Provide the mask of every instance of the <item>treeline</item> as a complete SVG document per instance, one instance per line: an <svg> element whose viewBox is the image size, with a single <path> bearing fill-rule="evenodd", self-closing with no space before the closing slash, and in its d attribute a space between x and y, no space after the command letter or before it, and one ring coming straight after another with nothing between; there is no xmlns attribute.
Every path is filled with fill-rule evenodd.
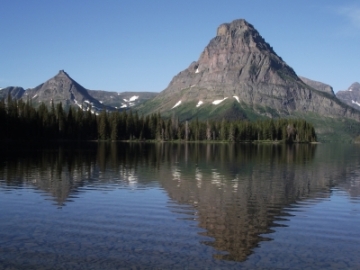
<svg viewBox="0 0 360 270"><path fill-rule="evenodd" d="M0 135L0 139L5 140L130 140L151 140L168 141L177 140L200 141L208 140L223 141L260 141L265 140L295 142L316 142L316 134L313 126L304 120L296 119L281 119L275 120L271 119L253 122L241 120L235 121L201 121L197 120L180 122L177 118L162 119L159 113L145 116L140 116L135 112L130 111L114 112L103 111L98 115L93 114L90 110L84 111L79 108L70 107L66 112L61 103L56 105L52 104L48 107L42 103L38 108L34 108L29 101L14 100L9 96L6 101L0 100L0 121L2 128Z"/></svg>

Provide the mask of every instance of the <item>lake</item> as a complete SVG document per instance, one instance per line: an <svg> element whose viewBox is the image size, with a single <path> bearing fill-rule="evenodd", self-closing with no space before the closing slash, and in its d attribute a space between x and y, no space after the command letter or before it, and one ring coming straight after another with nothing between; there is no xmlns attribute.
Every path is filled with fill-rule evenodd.
<svg viewBox="0 0 360 270"><path fill-rule="evenodd" d="M23 146L4 145L0 149L0 269L261 269L265 268L318 269L360 269L360 145L345 144L293 145L271 145L204 143L94 143Z"/></svg>

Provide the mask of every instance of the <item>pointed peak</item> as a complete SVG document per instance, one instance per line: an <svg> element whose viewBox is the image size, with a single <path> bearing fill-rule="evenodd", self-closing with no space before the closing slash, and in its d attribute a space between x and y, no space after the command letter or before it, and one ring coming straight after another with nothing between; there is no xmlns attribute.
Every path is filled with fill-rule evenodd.
<svg viewBox="0 0 360 270"><path fill-rule="evenodd" d="M70 80L74 80L63 70L59 70L58 74L53 77L56 78L66 78Z"/></svg>
<svg viewBox="0 0 360 270"><path fill-rule="evenodd" d="M220 42L220 43L224 42L227 44L232 44L234 48L248 47L252 48L256 48L260 50L265 51L268 53L276 54L272 48L264 39L252 24L248 23L245 19L238 19L228 23L224 23L220 25L217 29L217 34L214 42ZM283 59L279 58L281 61Z"/></svg>
<svg viewBox="0 0 360 270"><path fill-rule="evenodd" d="M64 75L68 76L68 74L63 70L59 70L58 74L56 75Z"/></svg>

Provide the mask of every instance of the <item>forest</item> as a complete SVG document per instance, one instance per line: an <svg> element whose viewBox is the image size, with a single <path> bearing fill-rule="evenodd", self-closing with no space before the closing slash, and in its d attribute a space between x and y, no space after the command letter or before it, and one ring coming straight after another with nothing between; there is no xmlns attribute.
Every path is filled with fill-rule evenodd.
<svg viewBox="0 0 360 270"><path fill-rule="evenodd" d="M90 110L84 111L80 108L72 106L65 111L61 103L57 104L51 103L49 107L43 103L36 108L28 101L12 99L10 94L7 99L0 100L0 121L2 128L0 132L0 140L5 141L75 141L98 140L136 140L143 141L147 140L166 141L217 141L240 142L269 141L300 142L316 142L316 134L313 125L302 119L269 119L250 122L246 120L228 121L224 119L220 121L209 120L204 122L197 119L189 121L180 121L174 116L165 120L159 113L144 116L130 110L108 112L104 110L98 115L94 114Z"/></svg>

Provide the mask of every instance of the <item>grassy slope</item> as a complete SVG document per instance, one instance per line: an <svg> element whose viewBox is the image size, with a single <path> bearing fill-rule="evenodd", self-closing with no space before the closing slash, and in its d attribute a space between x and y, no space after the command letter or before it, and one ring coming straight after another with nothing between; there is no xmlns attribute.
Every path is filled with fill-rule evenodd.
<svg viewBox="0 0 360 270"><path fill-rule="evenodd" d="M360 124L354 120L346 118L332 118L319 116L315 114L309 113L305 115L296 115L293 117L298 117L304 119L310 123L314 125L318 138L319 142L352 142L360 133Z"/></svg>
<svg viewBox="0 0 360 270"><path fill-rule="evenodd" d="M250 121L254 121L260 119L265 119L269 117L278 118L279 114L275 109L257 106L255 107L242 103L238 103L237 101L225 100L220 105L204 104L197 108L196 106L197 102L190 102L179 106L162 114L163 117L170 117L174 115L179 117L180 121L196 119L203 120L212 119L221 120L222 118L229 119L246 119ZM314 113L300 114L301 113L296 113L288 117L305 119L305 120L314 125L318 137L318 141L323 142L352 142L360 133L360 124L354 120L348 119L332 118L320 116ZM141 108L140 112L145 114L151 108L158 108L161 102L148 101Z"/></svg>

